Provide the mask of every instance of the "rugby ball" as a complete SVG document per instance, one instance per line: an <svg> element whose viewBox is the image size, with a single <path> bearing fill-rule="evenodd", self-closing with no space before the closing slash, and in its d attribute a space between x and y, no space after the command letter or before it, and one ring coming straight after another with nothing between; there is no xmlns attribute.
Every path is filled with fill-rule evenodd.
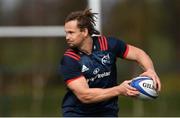
<svg viewBox="0 0 180 118"><path fill-rule="evenodd" d="M154 87L154 83L152 79L149 77L141 76L143 77L139 76L135 78L134 78L130 84L131 86L137 89L140 93L137 97L137 98L142 99L152 100L157 98L158 96L158 94Z"/></svg>

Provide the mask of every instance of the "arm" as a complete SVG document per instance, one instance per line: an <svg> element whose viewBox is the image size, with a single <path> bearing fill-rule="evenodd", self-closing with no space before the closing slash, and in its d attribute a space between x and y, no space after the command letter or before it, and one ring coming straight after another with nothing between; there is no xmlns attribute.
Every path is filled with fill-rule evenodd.
<svg viewBox="0 0 180 118"><path fill-rule="evenodd" d="M133 88L127 84L131 82L132 81L126 81L119 85L111 88L105 88L107 89L99 88L89 88L89 87L85 78L83 77L85 76L82 76L77 79L67 84L67 85L73 92L81 102L86 103L93 103L102 101L107 100L116 96L121 95L130 96L134 96L138 94L138 91L134 88Z"/></svg>
<svg viewBox="0 0 180 118"><path fill-rule="evenodd" d="M70 57L66 56L61 61L60 71L59 71L63 76L65 83L66 81L67 86L76 96L81 102L86 103L93 103L103 101L114 97L120 95L130 96L134 96L138 94L138 91L133 88L130 86L129 85L130 81L126 81L119 85L111 88L105 88L107 89L99 88L89 88L88 84L84 76L82 75L80 66L78 62L74 59ZM69 56L71 56L70 54Z"/></svg>
<svg viewBox="0 0 180 118"><path fill-rule="evenodd" d="M150 57L142 50L138 48L131 45L128 45L129 50L127 54L126 59L130 60L134 60L135 61L143 68L144 71L145 72L140 75L143 76L148 76L152 78L155 84L155 89L156 87L159 92L161 89L161 83L159 78L155 71L153 63Z"/></svg>

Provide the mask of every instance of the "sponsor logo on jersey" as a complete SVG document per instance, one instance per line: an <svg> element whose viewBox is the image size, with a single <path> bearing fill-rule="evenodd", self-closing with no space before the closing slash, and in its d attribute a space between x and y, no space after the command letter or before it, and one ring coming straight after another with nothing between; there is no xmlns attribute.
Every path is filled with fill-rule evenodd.
<svg viewBox="0 0 180 118"><path fill-rule="evenodd" d="M99 74L100 69L99 68L95 68L93 72L93 73L95 76L98 72Z"/></svg>
<svg viewBox="0 0 180 118"><path fill-rule="evenodd" d="M109 71L110 72L106 72L99 74L98 74L94 77L87 79L87 82L91 81L95 81L97 79L104 78L102 77L110 76L111 72Z"/></svg>
<svg viewBox="0 0 180 118"><path fill-rule="evenodd" d="M89 68L88 68L84 65L83 64L81 72L84 72L89 70Z"/></svg>
<svg viewBox="0 0 180 118"><path fill-rule="evenodd" d="M103 56L103 58L101 60L102 64L104 65L108 63L109 65L110 63L110 57L108 53L107 55Z"/></svg>

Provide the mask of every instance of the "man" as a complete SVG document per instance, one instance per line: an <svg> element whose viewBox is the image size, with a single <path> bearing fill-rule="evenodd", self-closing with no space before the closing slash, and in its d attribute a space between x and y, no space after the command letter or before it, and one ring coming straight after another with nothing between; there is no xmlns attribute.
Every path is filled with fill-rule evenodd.
<svg viewBox="0 0 180 118"><path fill-rule="evenodd" d="M71 117L75 116L77 117L81 116L88 117L96 116L98 117L109 116L113 117L118 115L118 105L117 103L119 94L120 95L133 97L138 95L139 93L136 89L130 86L129 84L132 80L127 80L118 85L117 84L117 80L116 61L118 57L124 59L133 60L142 66L144 71L140 76L148 76L152 78L155 83L155 88L160 92L161 84L159 78L156 73L152 62L149 56L142 50L138 48L128 44L122 41L112 37L98 36L99 32L94 28L95 23L94 22L95 13L91 13L87 8L86 10L82 11L73 12L66 17L65 24L66 40L69 47L65 53L61 61L60 67L60 71L68 88L68 91L63 100L62 108L63 112L63 116L67 117ZM95 34L97 36L91 36Z"/></svg>

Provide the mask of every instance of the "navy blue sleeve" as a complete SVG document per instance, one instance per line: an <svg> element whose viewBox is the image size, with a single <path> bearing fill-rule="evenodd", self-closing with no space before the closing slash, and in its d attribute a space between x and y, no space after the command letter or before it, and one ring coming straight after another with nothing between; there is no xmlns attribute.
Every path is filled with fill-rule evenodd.
<svg viewBox="0 0 180 118"><path fill-rule="evenodd" d="M128 52L128 45L123 41L113 37L109 37L108 40L108 45L110 50L114 53L115 53L116 57L125 58Z"/></svg>
<svg viewBox="0 0 180 118"><path fill-rule="evenodd" d="M64 56L61 61L61 63L59 69L61 75L63 76L64 80L64 81L68 83L68 81L75 80L73 79L77 78L82 75L81 71L81 67L78 61L74 59L67 56Z"/></svg>

